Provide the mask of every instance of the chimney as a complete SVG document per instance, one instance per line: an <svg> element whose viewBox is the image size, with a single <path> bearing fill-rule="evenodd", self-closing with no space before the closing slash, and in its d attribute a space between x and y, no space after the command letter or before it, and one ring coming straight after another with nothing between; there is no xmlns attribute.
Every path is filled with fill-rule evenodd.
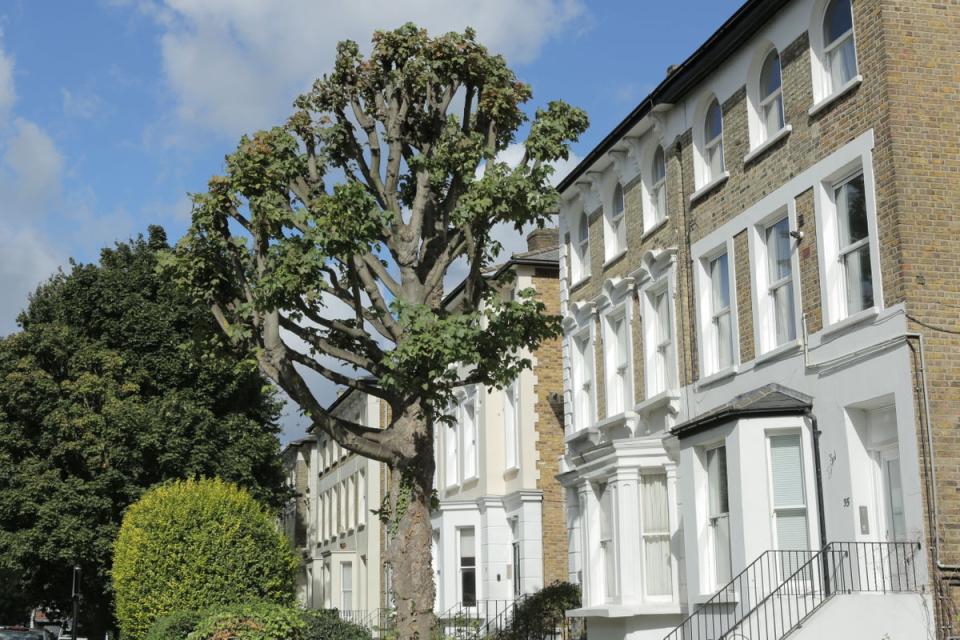
<svg viewBox="0 0 960 640"><path fill-rule="evenodd" d="M555 227L547 227L545 228L537 228L531 231L527 236L528 252L541 251L558 247L559 241L558 229Z"/></svg>

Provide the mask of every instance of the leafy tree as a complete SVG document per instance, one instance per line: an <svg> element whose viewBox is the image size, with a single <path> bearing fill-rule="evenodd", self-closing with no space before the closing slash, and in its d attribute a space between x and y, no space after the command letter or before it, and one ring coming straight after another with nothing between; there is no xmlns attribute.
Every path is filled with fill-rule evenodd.
<svg viewBox="0 0 960 640"><path fill-rule="evenodd" d="M283 607L294 602L294 572L298 563L286 538L277 528L275 516L267 512L247 491L218 479L173 481L152 489L127 509L115 544L112 575L116 598L116 610L122 637L129 640L143 640L151 626L160 617L175 612L260 602L265 611L284 610L282 618L299 618L297 611L287 612Z"/></svg>
<svg viewBox="0 0 960 640"><path fill-rule="evenodd" d="M192 294L209 305L221 328L236 344L257 354L261 369L289 394L317 429L328 433L347 449L385 463L391 469L389 495L381 511L390 532L386 553L393 567L399 637L428 637L435 594L430 556L430 508L434 467L432 436L455 387L473 382L502 386L531 363L514 355L521 347L533 347L559 332L559 323L531 293L511 301L500 300L482 277L502 249L490 234L496 225L543 225L558 206L558 194L550 184L553 162L567 158L569 145L587 128L586 114L559 101L537 110L521 143L518 137L529 121L522 107L533 95L499 56L489 54L470 30L434 38L410 23L396 30L375 33L368 58L351 40L339 43L334 70L296 100L294 113L285 124L241 139L237 150L226 158L225 174L211 178L208 192L194 196L193 224L169 262ZM329 415L303 379L310 370L340 385L382 398L391 411L388 425L375 430ZM445 304L444 278L458 259L466 263L467 275L455 307ZM513 168L496 158L513 143L524 145L524 159Z"/></svg>
<svg viewBox="0 0 960 640"><path fill-rule="evenodd" d="M31 608L41 603L69 612L72 565L82 566L81 632L99 639L112 624L112 598L109 581L111 551L123 511L149 487L168 478L218 475L249 488L257 498L277 504L283 497L276 421L281 406L253 361L213 347L223 338L206 308L192 303L167 277L157 272L157 252L169 249L162 228L153 227L148 236L103 250L99 264L76 264L39 287L19 319L22 330L0 340L0 621L23 621Z"/></svg>

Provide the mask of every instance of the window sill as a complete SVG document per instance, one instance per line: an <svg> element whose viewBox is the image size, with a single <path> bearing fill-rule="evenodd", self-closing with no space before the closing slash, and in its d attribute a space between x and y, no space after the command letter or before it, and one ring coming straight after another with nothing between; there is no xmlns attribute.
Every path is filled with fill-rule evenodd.
<svg viewBox="0 0 960 640"><path fill-rule="evenodd" d="M696 384L697 389L708 387L728 379L736 375L739 371L739 365L732 365L698 380Z"/></svg>
<svg viewBox="0 0 960 640"><path fill-rule="evenodd" d="M577 280L570 285L570 289L573 290L578 288L583 285L589 280L590 276L591 275L587 274L582 276Z"/></svg>
<svg viewBox="0 0 960 640"><path fill-rule="evenodd" d="M728 171L725 171L695 191L689 198L689 202L692 204L717 188L727 181L730 175Z"/></svg>
<svg viewBox="0 0 960 640"><path fill-rule="evenodd" d="M666 390L646 399L635 405L634 412L638 414L646 414L663 407L668 406L672 407L675 402L679 400L679 392L674 390Z"/></svg>
<svg viewBox="0 0 960 640"><path fill-rule="evenodd" d="M594 443L598 442L600 437L600 431L595 427L588 427L586 428L582 428L570 434L565 437L565 443L572 444L584 440L588 440Z"/></svg>
<svg viewBox="0 0 960 640"><path fill-rule="evenodd" d="M815 116L840 99L851 92L863 82L863 76L858 74L852 78L844 85L830 95L824 98L819 102L813 105L808 111L808 115L812 117Z"/></svg>
<svg viewBox="0 0 960 640"><path fill-rule="evenodd" d="M656 222L647 229L644 230L641 240L645 240L656 232L661 228L666 225L669 219L669 216L666 216L660 220Z"/></svg>
<svg viewBox="0 0 960 640"><path fill-rule="evenodd" d="M520 470L519 466L514 465L506 468L503 474L503 479L512 479L518 475Z"/></svg>
<svg viewBox="0 0 960 640"><path fill-rule="evenodd" d="M609 267L623 258L627 253L626 249L623 249L617 253L609 258L602 264L602 269L606 270Z"/></svg>
<svg viewBox="0 0 960 640"><path fill-rule="evenodd" d="M796 339L776 347L756 356L754 360L755 364L759 364L777 359L784 355L792 353L796 351L801 347L801 343L800 339Z"/></svg>
<svg viewBox="0 0 960 640"><path fill-rule="evenodd" d="M842 333L851 328L856 326L876 319L879 313L879 308L875 306L864 310L833 323L822 329L821 334L824 337L831 336Z"/></svg>
<svg viewBox="0 0 960 640"><path fill-rule="evenodd" d="M566 615L570 617L586 618L590 617L613 618L620 618L644 615L670 615L683 613L679 604L671 601L659 603L614 604L583 607L566 611Z"/></svg>
<svg viewBox="0 0 960 640"><path fill-rule="evenodd" d="M725 605L729 604L734 605L740 602L739 594L735 591L731 589L724 590L722 587L718 587L718 590L713 592L698 594L695 598L695 603L700 604L705 604L719 594L723 592L723 601L714 603L714 605Z"/></svg>
<svg viewBox="0 0 960 640"><path fill-rule="evenodd" d="M744 165L748 164L762 155L768 150L790 134L792 130L792 125L787 124L772 136L763 142L744 156L743 161Z"/></svg>

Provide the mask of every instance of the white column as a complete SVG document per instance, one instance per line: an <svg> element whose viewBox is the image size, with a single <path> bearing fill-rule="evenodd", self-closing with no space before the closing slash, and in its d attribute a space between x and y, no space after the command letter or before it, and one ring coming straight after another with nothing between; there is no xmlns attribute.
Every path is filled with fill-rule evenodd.
<svg viewBox="0 0 960 640"><path fill-rule="evenodd" d="M608 490L613 487L614 513L613 531L617 562L616 567L618 575L619 593L618 601L622 603L639 602L642 592L642 563L639 552L640 548L639 496L637 490L639 479L638 468L618 468L609 481Z"/></svg>

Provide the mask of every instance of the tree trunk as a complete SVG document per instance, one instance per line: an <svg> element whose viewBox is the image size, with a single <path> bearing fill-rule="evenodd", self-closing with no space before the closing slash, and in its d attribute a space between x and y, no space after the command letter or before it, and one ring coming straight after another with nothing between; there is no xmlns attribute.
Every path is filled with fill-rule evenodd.
<svg viewBox="0 0 960 640"><path fill-rule="evenodd" d="M408 411L401 421L399 433L409 446L404 448L407 454L391 471L389 500L393 513L387 526L388 555L393 571L393 587L396 609L397 640L430 640L435 624L434 606L436 589L432 564L432 542L431 511L434 466L431 428L421 414Z"/></svg>

